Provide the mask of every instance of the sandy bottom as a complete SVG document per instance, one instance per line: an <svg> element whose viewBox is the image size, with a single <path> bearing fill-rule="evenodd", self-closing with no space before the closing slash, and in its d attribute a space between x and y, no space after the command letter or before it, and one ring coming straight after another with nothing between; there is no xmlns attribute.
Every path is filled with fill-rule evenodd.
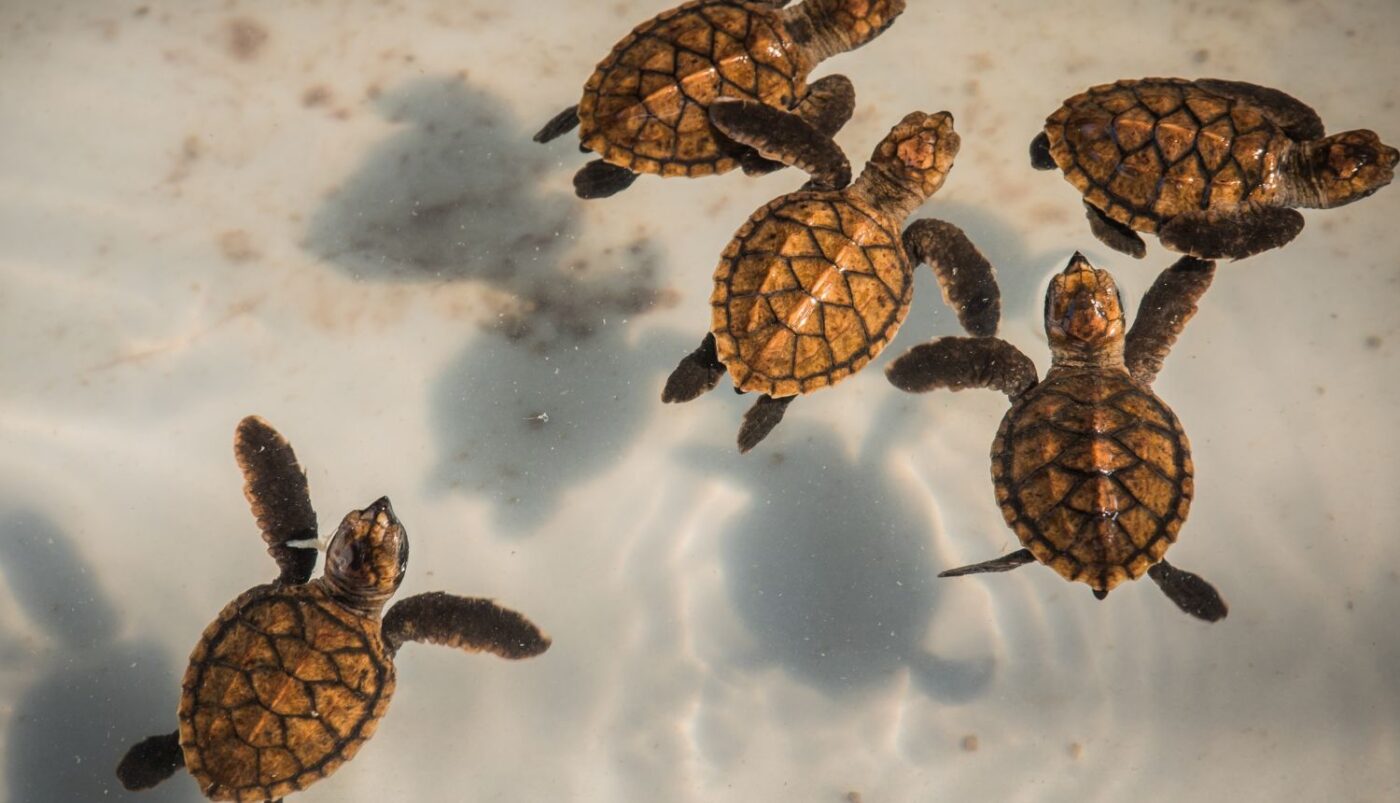
<svg viewBox="0 0 1400 803"><path fill-rule="evenodd" d="M399 657L400 692L376 737L353 762L297 801L796 801L1379 800L1400 797L1400 495L1400 316L1400 188L1341 210L1311 212L1293 246L1221 269L1156 385L1194 442L1198 496L1172 561L1212 579L1232 604L1228 620L1209 627L1179 614L1150 583L1129 584L1101 603L1039 566L996 577L936 580L936 572L1014 548L992 498L986 453L1006 401L992 392L906 396L884 381L883 365L914 343L958 330L927 270L919 273L913 312L890 351L857 377L801 400L759 450L740 458L732 442L747 401L723 388L689 406L660 405L663 378L706 328L711 271L724 244L752 209L802 183L796 172L687 181L646 178L608 202L575 201L569 178L586 160L567 138L542 147L528 136L577 95L593 64L655 3L623 0L589 12L565 0L277 3L19 2L0 8L0 378L0 794L15 802L125 800L111 769L130 742L172 728L182 665L201 629L229 598L275 575L241 495L230 437L243 414L263 414L293 441L327 532L344 512L388 493L414 540L405 594L436 589L493 597L530 615L556 639L548 655L520 664L411 644ZM947 186L918 213L962 225L998 267L1006 306L1001 335L1049 366L1039 318L1044 285L1076 248L1117 274L1130 307L1172 257L1153 242L1140 265L1092 239L1072 187L1027 165L1026 145L1061 98L1117 77L1215 75L1279 86L1314 105L1333 130L1366 127L1400 140L1400 6L1393 3L1004 2L992 4L917 3L877 42L820 66L856 83L859 109L838 138L858 166L891 124L912 109L953 111L964 146ZM139 800L195 801L199 791L183 773Z"/></svg>

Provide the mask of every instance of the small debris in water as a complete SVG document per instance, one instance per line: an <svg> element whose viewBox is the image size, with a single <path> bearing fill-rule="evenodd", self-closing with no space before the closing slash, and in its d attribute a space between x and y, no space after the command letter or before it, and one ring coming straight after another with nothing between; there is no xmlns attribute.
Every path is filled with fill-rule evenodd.
<svg viewBox="0 0 1400 803"><path fill-rule="evenodd" d="M1079 742L1074 742L1069 745L1068 750L1069 756L1074 760L1079 760L1082 758L1084 751L1084 747Z"/></svg>
<svg viewBox="0 0 1400 803"><path fill-rule="evenodd" d="M966 752L976 752L979 748L980 744L978 736L974 734L967 734L961 741L961 747Z"/></svg>

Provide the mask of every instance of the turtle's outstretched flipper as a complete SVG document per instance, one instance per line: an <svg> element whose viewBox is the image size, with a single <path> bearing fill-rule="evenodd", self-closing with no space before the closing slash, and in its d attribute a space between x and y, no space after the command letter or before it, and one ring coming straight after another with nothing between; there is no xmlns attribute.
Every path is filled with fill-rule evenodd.
<svg viewBox="0 0 1400 803"><path fill-rule="evenodd" d="M990 336L996 334L1000 316L1000 294L992 265L958 226L941 220L924 219L913 222L903 233L903 244L911 259L930 266L938 279L945 302L955 311L963 328L974 336Z"/></svg>
<svg viewBox="0 0 1400 803"><path fill-rule="evenodd" d="M822 134L833 138L849 120L853 113L855 105L855 90L851 81L844 75L833 74L809 84L809 95L795 107L794 112Z"/></svg>
<svg viewBox="0 0 1400 803"><path fill-rule="evenodd" d="M540 143L546 143L577 127L579 123L578 106L574 105L565 109L553 118L539 131L533 137L533 141Z"/></svg>
<svg viewBox="0 0 1400 803"><path fill-rule="evenodd" d="M1209 287L1214 273L1214 263L1187 256L1182 258L1160 275L1141 300L1136 320L1126 336L1125 347L1125 361L1130 374L1139 383L1151 385L1176 339L1197 310L1197 303Z"/></svg>
<svg viewBox="0 0 1400 803"><path fill-rule="evenodd" d="M578 171L573 179L576 195L583 199L593 199L609 197L627 189L638 177L637 173L599 159L590 162Z"/></svg>
<svg viewBox="0 0 1400 803"><path fill-rule="evenodd" d="M1195 82L1200 87L1237 100L1241 100L1257 106L1292 139L1299 141L1315 140L1325 136L1325 127L1317 112L1306 104L1279 90L1244 82L1215 79L1199 79Z"/></svg>
<svg viewBox="0 0 1400 803"><path fill-rule="evenodd" d="M1208 582L1196 574L1175 568L1164 560L1151 567L1147 574L1181 610L1199 619L1209 622L1219 621L1228 615L1228 606L1216 589Z"/></svg>
<svg viewBox="0 0 1400 803"><path fill-rule="evenodd" d="M236 459L245 479L244 493L250 505L270 554L282 571L277 581L285 585L303 584L308 581L315 566L318 550L313 546L291 546L296 542L315 541L318 535L316 517L309 496L306 477L288 441L259 416L248 416L241 421L236 429L234 447Z"/></svg>
<svg viewBox="0 0 1400 803"><path fill-rule="evenodd" d="M796 114L755 101L724 99L711 104L709 115L711 123L726 136L738 143L753 148L765 159L775 160L804 170L812 176L811 185L824 189L842 189L851 182L851 169L847 157L830 137Z"/></svg>
<svg viewBox="0 0 1400 803"><path fill-rule="evenodd" d="M1128 226L1109 217L1099 208L1085 201L1086 216L1090 224L1091 231L1098 240L1115 250L1140 259L1145 256L1146 246L1141 236Z"/></svg>
<svg viewBox="0 0 1400 803"><path fill-rule="evenodd" d="M944 571L939 573L938 577L955 577L981 573L1003 572L1012 570L1021 566L1036 561L1033 555L1028 549L1022 549L995 559Z"/></svg>
<svg viewBox="0 0 1400 803"><path fill-rule="evenodd" d="M525 617L488 599L459 597L442 592L430 592L409 597L392 606L383 618L382 631L387 650L393 655L405 641L416 641L449 646L472 652L487 652L509 660L527 658L546 652L552 640Z"/></svg>
<svg viewBox="0 0 1400 803"><path fill-rule="evenodd" d="M150 737L131 747L117 766L116 775L126 790L136 791L152 788L168 778L184 766L183 752L179 742L179 731L167 734Z"/></svg>
<svg viewBox="0 0 1400 803"><path fill-rule="evenodd" d="M738 448L741 453L746 453L756 446L780 423L788 406L796 397L792 396L776 398L763 394L745 414L737 439Z"/></svg>
<svg viewBox="0 0 1400 803"><path fill-rule="evenodd" d="M1224 210L1195 210L1175 216L1161 227L1159 234L1161 243L1172 250L1206 259L1241 259L1282 246L1293 240L1304 228L1304 218L1298 211L1288 208L1255 204L1246 204L1234 209Z"/></svg>
<svg viewBox="0 0 1400 803"><path fill-rule="evenodd" d="M985 388L1000 390L1013 400L1037 383L1037 374L1033 362L1010 343L993 337L943 337L914 347L891 363L886 370L887 377L896 387L909 392L923 392L943 388L954 390Z"/></svg>
<svg viewBox="0 0 1400 803"><path fill-rule="evenodd" d="M724 364L718 360L714 333L708 333L700 346L681 360L668 378L662 393L662 401L668 403L677 403L690 401L714 388L726 371Z"/></svg>

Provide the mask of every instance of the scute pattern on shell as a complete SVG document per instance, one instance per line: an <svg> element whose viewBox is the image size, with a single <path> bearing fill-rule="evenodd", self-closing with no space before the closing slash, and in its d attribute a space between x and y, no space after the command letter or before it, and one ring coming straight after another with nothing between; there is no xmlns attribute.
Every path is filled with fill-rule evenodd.
<svg viewBox="0 0 1400 803"><path fill-rule="evenodd" d="M803 80L810 68L772 10L728 0L697 0L662 14L638 27L601 62L585 85L579 110L581 143L611 163L642 173L693 177L725 172L737 166L738 145L718 141L708 119L708 106L720 97L756 100L788 110L808 94Z"/></svg>
<svg viewBox="0 0 1400 803"><path fill-rule="evenodd" d="M1087 201L1115 220L1139 231L1156 232L1164 221L1189 210L1228 209L1250 201L1269 203L1280 193L1279 161L1292 140L1257 106L1211 92L1183 79L1144 79L1097 86L1071 98L1047 118L1045 129L1054 161Z"/></svg>
<svg viewBox="0 0 1400 803"><path fill-rule="evenodd" d="M724 251L715 274L711 324L719 357L740 389L784 398L832 384L860 369L882 350L907 315L913 291L911 269L896 230L884 217L830 192L797 192L777 200L754 213Z"/></svg>
<svg viewBox="0 0 1400 803"><path fill-rule="evenodd" d="M1126 579L1136 579L1159 561L1176 538L1188 511L1193 492L1193 470L1187 438L1176 416L1160 399L1131 380L1126 373L1080 372L1052 375L1026 393L1005 415L992 448L992 470L997 498L1007 522L1034 556L1066 578L1106 592Z"/></svg>
<svg viewBox="0 0 1400 803"><path fill-rule="evenodd" d="M360 618L331 601L318 583L299 586L258 586L231 602L208 628L194 650L184 678L180 709L180 740L188 770L212 800L264 801L297 791L326 776L350 759L374 732L395 688L394 670L380 640L377 622Z"/></svg>

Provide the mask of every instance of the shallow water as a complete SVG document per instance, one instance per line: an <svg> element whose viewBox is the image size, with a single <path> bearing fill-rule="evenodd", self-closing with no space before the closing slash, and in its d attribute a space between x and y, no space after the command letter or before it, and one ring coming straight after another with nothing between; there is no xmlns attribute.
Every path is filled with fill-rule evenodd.
<svg viewBox="0 0 1400 803"><path fill-rule="evenodd" d="M1043 569L940 582L937 571L999 554L1015 543L992 499L986 453L1006 401L990 391L907 397L883 380L882 366L913 343L958 331L927 270L919 273L914 309L889 354L841 386L803 398L755 453L737 456L732 439L747 401L724 390L678 408L657 402L664 376L705 330L712 265L748 212L802 181L794 171L693 181L643 180L608 202L574 201L569 178L586 160L567 140L536 146L528 136L576 96L594 62L657 3L625 0L585 13L577 3L389 2L133 3L8 2L0 10L0 343L0 793L12 801L201 800L186 774L139 798L121 790L110 771L129 743L173 728L180 671L202 628L229 598L274 574L247 510L229 443L238 418L258 412L289 437L307 470L323 528L387 492L414 540L404 594L436 589L493 597L532 616L556 640L546 656L518 664L413 644L400 654L397 699L375 738L351 764L294 800L832 801L982 800L1391 799L1400 795L1400 544L1400 423L1400 188L1336 211L1307 212L1308 228L1288 249L1225 265L1155 385L1192 437L1198 494L1172 561L1212 579L1232 604L1229 619L1209 627L1181 615L1148 583L1129 584L1102 603ZM858 111L838 138L857 164L907 110L952 110L964 146L946 187L918 212L962 225L998 267L1006 309L1001 334L1048 367L1039 309L1046 282L1076 248L1116 274L1130 306L1172 256L1153 243L1140 265L1097 244L1068 184L1027 167L1025 145L1060 98L1117 77L1214 75L1278 86L1314 105L1333 131L1363 126L1400 140L1400 7L1392 2L1007 2L992 4L915 3L876 43L821 65L855 81Z"/></svg>

